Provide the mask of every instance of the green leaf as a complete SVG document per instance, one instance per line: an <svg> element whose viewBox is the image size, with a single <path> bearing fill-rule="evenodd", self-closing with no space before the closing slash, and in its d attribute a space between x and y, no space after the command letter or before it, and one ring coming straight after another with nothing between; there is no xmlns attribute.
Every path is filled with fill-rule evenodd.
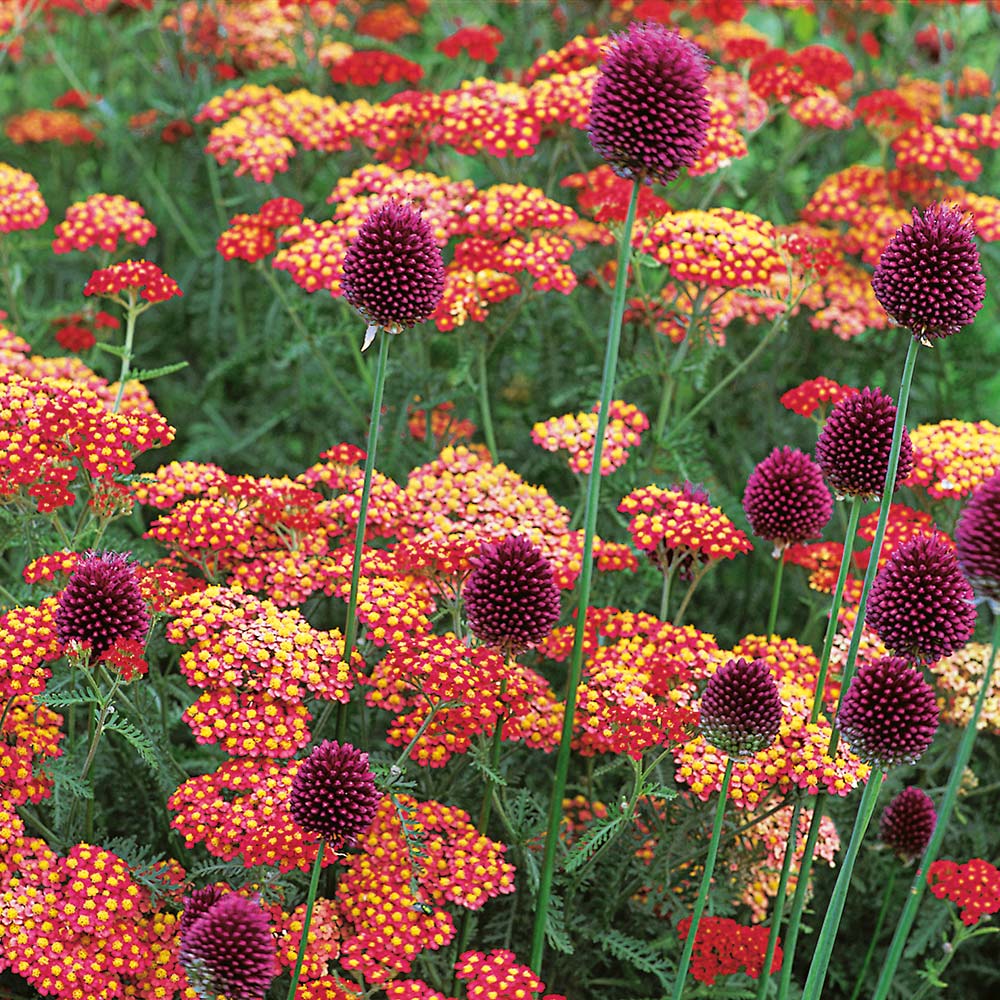
<svg viewBox="0 0 1000 1000"><path fill-rule="evenodd" d="M631 823L631 817L619 814L596 821L577 842L573 845L563 866L566 872L576 871L589 861L594 854L603 846L611 841Z"/></svg>
<svg viewBox="0 0 1000 1000"><path fill-rule="evenodd" d="M45 691L35 697L35 702L53 708L67 708L75 706L91 705L99 703L97 697L85 691L76 692Z"/></svg>
<svg viewBox="0 0 1000 1000"><path fill-rule="evenodd" d="M104 725L107 731L115 732L124 737L129 744L133 747L148 766L154 769L159 768L160 764L153 742L126 718L118 715L113 717Z"/></svg>
<svg viewBox="0 0 1000 1000"><path fill-rule="evenodd" d="M151 369L141 369L133 371L129 375L130 379L143 382L147 382L179 371L189 366L189 362L185 361L181 361Z"/></svg>
<svg viewBox="0 0 1000 1000"><path fill-rule="evenodd" d="M506 786L507 782L501 773L494 769L490 757L490 749L486 747L481 747L477 745L472 745L467 755L475 769L479 771L491 781L496 786Z"/></svg>
<svg viewBox="0 0 1000 1000"><path fill-rule="evenodd" d="M603 932L596 940L602 949L618 960L627 962L640 971L655 975L666 991L673 985L674 966L665 959L663 949L647 941L639 940L614 929Z"/></svg>
<svg viewBox="0 0 1000 1000"><path fill-rule="evenodd" d="M564 904L561 897L551 895L546 915L545 932L546 939L552 948L565 954L570 955L574 953L574 947L565 926Z"/></svg>
<svg viewBox="0 0 1000 1000"><path fill-rule="evenodd" d="M99 342L95 345L100 351L114 356L120 359L126 359L129 355L124 348L120 346L107 344Z"/></svg>

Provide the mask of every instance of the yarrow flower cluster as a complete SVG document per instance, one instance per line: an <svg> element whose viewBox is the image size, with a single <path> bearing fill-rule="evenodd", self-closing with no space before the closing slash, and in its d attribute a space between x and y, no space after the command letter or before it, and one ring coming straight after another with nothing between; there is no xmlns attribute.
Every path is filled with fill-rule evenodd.
<svg viewBox="0 0 1000 1000"><path fill-rule="evenodd" d="M151 304L184 295L176 281L167 275L156 265L146 260L128 260L94 271L84 288L84 295L98 295L118 300L122 293L141 297Z"/></svg>
<svg viewBox="0 0 1000 1000"><path fill-rule="evenodd" d="M569 452L568 461L572 471L579 474L588 474L592 469L600 407L599 401L590 413L568 414L537 423L532 428L531 436L534 443L551 452L565 450ZM649 428L649 421L645 414L634 405L621 400L611 400L601 456L601 475L608 475L625 464L632 448L638 447L643 433Z"/></svg>
<svg viewBox="0 0 1000 1000"><path fill-rule="evenodd" d="M646 182L667 183L676 178L682 168L692 165L705 142L709 121L709 102L705 83L709 68L707 56L697 46L659 24L632 22L626 33L612 40L593 91L588 128L592 148L622 176Z"/></svg>
<svg viewBox="0 0 1000 1000"><path fill-rule="evenodd" d="M932 836L937 820L937 814L931 798L920 787L908 786L898 793L886 807L880 820L879 839L905 863L911 863L922 856Z"/></svg>
<svg viewBox="0 0 1000 1000"><path fill-rule="evenodd" d="M41 194L36 180L28 173L4 163L0 163L0 233L9 233L17 231L36 229L44 223L48 216L48 209Z"/></svg>
<svg viewBox="0 0 1000 1000"><path fill-rule="evenodd" d="M931 891L938 899L948 899L959 907L961 920L967 927L975 926L985 916L1000 912L1000 870L983 859L975 858L963 865L950 860L937 860L928 868L927 879Z"/></svg>
<svg viewBox="0 0 1000 1000"><path fill-rule="evenodd" d="M927 344L936 339L953 335L975 318L985 299L985 282L971 224L958 209L934 203L921 214L915 207L912 211L912 223L903 225L886 245L872 279L872 286L880 303L895 323L910 329L914 336Z"/></svg>
<svg viewBox="0 0 1000 1000"><path fill-rule="evenodd" d="M691 975L699 982L712 986L718 977L744 972L754 979L760 978L767 949L769 931L766 926L745 926L730 918L703 916L698 925L690 967ZM686 916L676 925L680 941L686 941L692 919ZM780 971L783 955L780 945L775 951L770 973Z"/></svg>
<svg viewBox="0 0 1000 1000"><path fill-rule="evenodd" d="M842 385L823 375L805 382L785 392L780 398L781 404L793 412L805 417L821 418L825 417L827 407L835 405L858 390L850 386Z"/></svg>
<svg viewBox="0 0 1000 1000"><path fill-rule="evenodd" d="M52 248L54 253L61 254L73 251L84 251L96 246L105 251L112 252L117 250L120 241L144 247L156 234L156 227L145 216L144 210L140 204L121 195L96 194L89 197L83 202L76 202L67 208L65 220L56 226Z"/></svg>

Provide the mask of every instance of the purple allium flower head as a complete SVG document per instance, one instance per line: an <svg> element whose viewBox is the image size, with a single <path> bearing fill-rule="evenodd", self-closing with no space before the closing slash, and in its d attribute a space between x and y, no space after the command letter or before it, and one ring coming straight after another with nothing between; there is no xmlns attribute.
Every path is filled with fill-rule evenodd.
<svg viewBox="0 0 1000 1000"><path fill-rule="evenodd" d="M228 1000L262 1000L276 974L275 944L266 914L259 904L235 893L230 893L221 897L186 925L180 948L180 958L190 984L198 995L207 1000L222 995Z"/></svg>
<svg viewBox="0 0 1000 1000"><path fill-rule="evenodd" d="M955 534L958 565L971 584L976 597L987 602L995 615L1000 613L1000 470L975 491L960 515Z"/></svg>
<svg viewBox="0 0 1000 1000"><path fill-rule="evenodd" d="M350 744L324 740L299 766L292 781L289 809L294 821L306 831L320 836L335 846L353 846L359 836L367 830L375 816L380 796L376 788L367 753L361 752Z"/></svg>
<svg viewBox="0 0 1000 1000"><path fill-rule="evenodd" d="M682 167L688 167L695 161L706 140L709 118L709 100L705 84L710 60L699 47L659 24L632 22L626 33L618 36L611 43L593 90L588 129L591 146L620 176L665 184L677 177Z"/></svg>
<svg viewBox="0 0 1000 1000"><path fill-rule="evenodd" d="M496 543L483 545L478 555L472 559L473 569L463 588L465 611L470 630L482 644L498 648L507 655L514 655L538 643L548 636L560 616L560 598L551 565L536 546L523 536L511 535Z"/></svg>
<svg viewBox="0 0 1000 1000"><path fill-rule="evenodd" d="M921 214L916 208L912 208L912 223L903 225L888 242L873 275L872 286L877 299L895 323L908 329L924 343L955 334L964 326L972 322L982 305L985 297L985 283L972 225L957 208L934 203Z"/></svg>
<svg viewBox="0 0 1000 1000"><path fill-rule="evenodd" d="M782 702L768 662L764 659L748 660L736 657L720 668L709 678L700 702L699 731L707 741L734 759L746 759L771 745L779 734L782 718Z"/></svg>
<svg viewBox="0 0 1000 1000"><path fill-rule="evenodd" d="M868 623L892 654L932 663L959 650L972 635L976 617L972 589L960 571L953 548L937 534L917 536L902 544L892 552L873 582L867 608Z"/></svg>
<svg viewBox="0 0 1000 1000"><path fill-rule="evenodd" d="M881 496L884 487L897 409L892 399L877 388L867 388L841 399L832 410L817 441L815 459L838 496L873 499ZM913 467L912 445L908 432L903 428L894 489L909 476Z"/></svg>
<svg viewBox="0 0 1000 1000"><path fill-rule="evenodd" d="M150 624L150 617L132 564L127 556L111 551L88 551L79 560L58 600L56 622L58 640L64 646L72 642L89 643L95 660L105 653L118 639L145 640Z"/></svg>
<svg viewBox="0 0 1000 1000"><path fill-rule="evenodd" d="M442 255L430 225L419 212L406 203L390 200L376 207L361 226L357 235L348 248L344 259L341 286L345 298L370 323L363 349L368 347L378 327L394 334L424 321L435 311L442 299L444 287L444 272Z"/></svg>
<svg viewBox="0 0 1000 1000"><path fill-rule="evenodd" d="M879 837L905 864L922 857L933 833L937 819L937 814L931 798L921 789L914 785L903 789L886 807L881 817Z"/></svg>
<svg viewBox="0 0 1000 1000"><path fill-rule="evenodd" d="M180 922L180 934L182 946L188 929L216 903L224 896L224 892L219 886L207 886L194 890L184 901L184 908Z"/></svg>
<svg viewBox="0 0 1000 1000"><path fill-rule="evenodd" d="M837 719L838 728L850 748L861 760L881 770L916 762L931 744L938 726L939 714L935 693L920 671L903 658L890 656L867 662L861 666L843 697Z"/></svg>
<svg viewBox="0 0 1000 1000"><path fill-rule="evenodd" d="M779 552L788 545L819 536L832 515L833 505L832 497L824 482L821 468L803 452L787 447L776 449L758 464L749 478L743 498L743 507L754 534L773 543Z"/></svg>

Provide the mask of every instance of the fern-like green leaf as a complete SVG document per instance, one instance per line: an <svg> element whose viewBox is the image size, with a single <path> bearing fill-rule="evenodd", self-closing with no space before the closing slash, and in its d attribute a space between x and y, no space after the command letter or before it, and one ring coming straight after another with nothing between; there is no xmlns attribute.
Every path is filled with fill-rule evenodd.
<svg viewBox="0 0 1000 1000"><path fill-rule="evenodd" d="M601 934L597 941L601 948L618 960L627 962L639 971L655 975L666 991L673 985L674 971L673 965L666 960L662 950L649 942L637 939L613 929Z"/></svg>
<svg viewBox="0 0 1000 1000"><path fill-rule="evenodd" d="M573 846L563 865L565 872L571 872L576 871L589 861L596 852L613 839L629 825L630 818L623 815L616 815L595 822Z"/></svg>
<svg viewBox="0 0 1000 1000"><path fill-rule="evenodd" d="M105 729L119 734L133 747L142 759L150 768L157 769L160 765L155 746L151 740L126 718L119 715L111 718L106 724Z"/></svg>
<svg viewBox="0 0 1000 1000"><path fill-rule="evenodd" d="M141 369L131 372L129 377L137 381L146 382L177 372L189 366L189 362L185 361L181 361L149 369Z"/></svg>
<svg viewBox="0 0 1000 1000"><path fill-rule="evenodd" d="M561 897L553 895L550 899L546 915L545 932L546 940L552 948L564 954L570 955L574 953L574 948L570 937L566 929L564 905Z"/></svg>
<svg viewBox="0 0 1000 1000"><path fill-rule="evenodd" d="M473 767L479 771L496 786L507 786L504 776L492 766L489 749L473 745L467 755L471 762Z"/></svg>
<svg viewBox="0 0 1000 1000"><path fill-rule="evenodd" d="M67 708L75 706L91 705L99 703L96 696L86 691L73 692L61 691L45 691L35 697L36 703L45 705L52 708Z"/></svg>

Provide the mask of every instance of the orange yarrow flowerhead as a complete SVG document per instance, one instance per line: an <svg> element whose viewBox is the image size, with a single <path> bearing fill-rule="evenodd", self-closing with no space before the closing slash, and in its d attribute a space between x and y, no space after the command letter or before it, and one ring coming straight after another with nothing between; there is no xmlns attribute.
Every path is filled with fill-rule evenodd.
<svg viewBox="0 0 1000 1000"><path fill-rule="evenodd" d="M21 230L36 229L44 223L48 216L48 209L40 192L36 181L30 174L4 163L0 163L0 233L8 233Z"/></svg>
<svg viewBox="0 0 1000 1000"><path fill-rule="evenodd" d="M177 283L156 265L146 260L128 260L94 271L84 288L84 295L100 295L126 304L120 296L123 292L132 297L141 297L151 304L184 295Z"/></svg>
<svg viewBox="0 0 1000 1000"><path fill-rule="evenodd" d="M67 209L65 220L55 227L55 238L52 245L54 253L61 254L73 251L84 251L96 246L105 251L113 252L118 249L119 240L144 247L156 234L156 227L146 217L141 205L120 195L94 194L82 202L76 202Z"/></svg>

